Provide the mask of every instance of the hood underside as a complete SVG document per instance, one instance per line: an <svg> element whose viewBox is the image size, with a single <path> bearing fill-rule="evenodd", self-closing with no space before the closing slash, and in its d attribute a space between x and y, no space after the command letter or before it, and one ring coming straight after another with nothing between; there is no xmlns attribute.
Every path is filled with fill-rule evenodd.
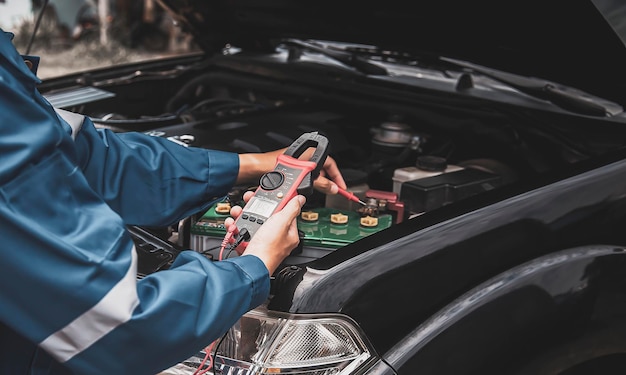
<svg viewBox="0 0 626 375"><path fill-rule="evenodd" d="M626 47L591 0L531 0L523 2L454 0L442 2L409 3L397 0L383 2L346 0L342 1L321 0L312 3L282 0L254 1L232 0L159 0L184 28L195 36L196 43L208 52L214 52L229 44L249 50L264 50L282 38L316 39L373 45L385 50L408 53L417 56L447 56L524 75L538 77L566 84L621 103L626 103ZM594 0L603 3L603 13L614 13L626 8L618 2L609 0Z"/></svg>

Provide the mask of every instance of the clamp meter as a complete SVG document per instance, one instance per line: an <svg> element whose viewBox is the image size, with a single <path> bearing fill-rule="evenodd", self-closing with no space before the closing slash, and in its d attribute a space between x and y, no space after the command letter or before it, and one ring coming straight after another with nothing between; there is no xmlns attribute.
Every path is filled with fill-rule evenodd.
<svg viewBox="0 0 626 375"><path fill-rule="evenodd" d="M264 174L260 179L260 184L254 195L244 207L242 212L235 222L236 227L239 231L246 228L251 238L263 223L274 213L282 209L289 200L298 194L307 196L313 193L313 182L318 176L328 154L328 139L317 132L310 132L302 135L291 144L284 153L278 156L276 165L273 170ZM299 156L310 147L316 148L309 160L298 160Z"/></svg>

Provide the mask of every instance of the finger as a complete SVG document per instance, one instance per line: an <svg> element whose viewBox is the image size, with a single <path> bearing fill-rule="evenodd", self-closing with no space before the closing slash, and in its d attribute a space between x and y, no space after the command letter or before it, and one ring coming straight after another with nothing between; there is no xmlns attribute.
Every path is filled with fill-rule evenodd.
<svg viewBox="0 0 626 375"><path fill-rule="evenodd" d="M334 159L330 157L328 157L325 162L323 168L328 178L335 182L340 188L346 189L347 187L342 175L340 172L338 167Z"/></svg>
<svg viewBox="0 0 626 375"><path fill-rule="evenodd" d="M282 210L277 213L270 218L276 221L279 221L283 223L283 225L290 226L294 220L300 213L302 206L306 203L306 198L301 195L297 195L292 199L284 206Z"/></svg>
<svg viewBox="0 0 626 375"><path fill-rule="evenodd" d="M254 194L254 192L252 191L246 191L243 196L244 201L247 202L249 201Z"/></svg>
<svg viewBox="0 0 626 375"><path fill-rule="evenodd" d="M243 208L239 206L232 206L230 210L230 215L236 218L240 215L243 210Z"/></svg>
<svg viewBox="0 0 626 375"><path fill-rule="evenodd" d="M338 192L338 188L336 184L332 181L322 176L319 176L314 182L314 187L319 191L326 194L337 194Z"/></svg>
<svg viewBox="0 0 626 375"><path fill-rule="evenodd" d="M224 225L228 227L229 226L233 224L235 220L231 217L229 217L225 219L224 224Z"/></svg>

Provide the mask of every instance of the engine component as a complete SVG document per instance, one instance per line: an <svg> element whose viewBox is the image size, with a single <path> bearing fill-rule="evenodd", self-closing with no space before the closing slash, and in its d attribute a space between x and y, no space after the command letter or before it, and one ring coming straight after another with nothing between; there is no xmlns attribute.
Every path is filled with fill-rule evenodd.
<svg viewBox="0 0 626 375"><path fill-rule="evenodd" d="M399 168L394 171L393 178L393 193L400 194L403 184L406 182L439 175L445 173L449 173L463 169L462 167L454 165L448 165L446 158L427 155L422 155L417 158L416 166L411 167Z"/></svg>
<svg viewBox="0 0 626 375"><path fill-rule="evenodd" d="M358 210L359 214L364 217L366 216L377 217L379 213L379 202L377 199L373 198L367 198L366 201L366 206L364 207L360 207Z"/></svg>
<svg viewBox="0 0 626 375"><path fill-rule="evenodd" d="M500 176L484 171L469 168L452 172L406 182L402 186L400 195L400 199L406 204L408 211L412 214L417 214L429 211L464 198L486 191L490 190L501 185L501 180Z"/></svg>
<svg viewBox="0 0 626 375"><path fill-rule="evenodd" d="M376 190L369 190L366 194L366 199L367 207L363 210L359 210L362 216L378 216L375 214L371 214L367 209L371 205L375 205L376 209L379 213L388 211L392 211L395 217L395 222L398 223L402 222L404 218L404 203L398 199L398 194L392 192Z"/></svg>
<svg viewBox="0 0 626 375"><path fill-rule="evenodd" d="M389 121L381 124L379 128L374 128L372 131L374 134L372 138L372 143L380 146L396 148L404 148L410 145L416 150L421 142L419 136L413 134L411 127L404 123L395 121Z"/></svg>

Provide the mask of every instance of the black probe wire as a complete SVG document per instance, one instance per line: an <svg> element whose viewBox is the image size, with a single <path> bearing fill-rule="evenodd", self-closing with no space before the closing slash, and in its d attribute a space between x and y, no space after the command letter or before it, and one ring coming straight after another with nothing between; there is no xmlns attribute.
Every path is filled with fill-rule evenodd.
<svg viewBox="0 0 626 375"><path fill-rule="evenodd" d="M226 257L225 255L224 259L228 259L231 253L234 251L235 247L232 247L232 245L226 254Z"/></svg>
<svg viewBox="0 0 626 375"><path fill-rule="evenodd" d="M215 250L220 249L221 246L219 245L217 246L216 246L206 249L201 252L201 254L205 255L210 253L210 252Z"/></svg>
<svg viewBox="0 0 626 375"><path fill-rule="evenodd" d="M229 329L226 333L224 333L217 344L218 345L215 345L213 357L214 360L213 365L213 369L215 373L215 361L216 363L218 356L217 358L218 350L219 348L222 343L223 342L230 331ZM224 364L224 361L222 361L222 364Z"/></svg>
<svg viewBox="0 0 626 375"><path fill-rule="evenodd" d="M228 251L223 259L228 259L228 258L233 251L243 242L250 239L249 231L245 228L243 228L238 234L236 239L234 243L230 244L228 247Z"/></svg>

